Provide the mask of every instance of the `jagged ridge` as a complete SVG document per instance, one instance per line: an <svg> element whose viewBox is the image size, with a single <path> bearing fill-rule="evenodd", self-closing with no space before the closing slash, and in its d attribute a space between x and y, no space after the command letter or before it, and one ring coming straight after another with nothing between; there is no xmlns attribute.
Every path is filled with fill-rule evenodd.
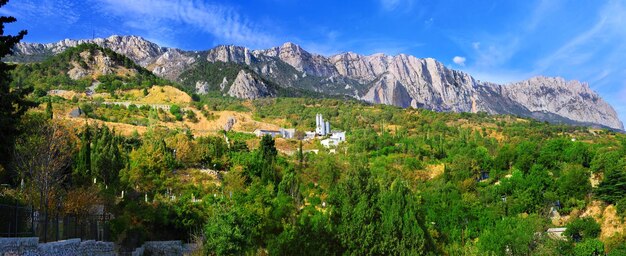
<svg viewBox="0 0 626 256"><path fill-rule="evenodd" d="M328 57L308 52L294 43L286 43L281 46L263 50L252 50L237 46L219 46L205 52L193 52L161 47L140 37L132 36L112 36L105 39L83 40L65 40L52 44L18 44L16 51L18 56L31 56L55 54L67 47L85 42L92 42L125 55L160 76L181 82L183 72L194 69L200 61L212 63L225 62L243 65L266 80L287 89L312 91L325 94L344 95L370 102L394 105L404 107L420 107L439 111L503 113L531 117L549 121L567 120L573 122L599 125L623 130L623 126L614 109L584 83L556 78L538 77L509 85L502 85L479 81L463 72L446 68L442 63L430 58L423 59L403 54L392 56L377 54L366 56L348 52ZM269 97L277 94L253 94L242 93L237 95L251 95ZM236 81L230 79L228 89ZM199 79L188 83L204 82ZM555 120L555 116L563 119Z"/></svg>

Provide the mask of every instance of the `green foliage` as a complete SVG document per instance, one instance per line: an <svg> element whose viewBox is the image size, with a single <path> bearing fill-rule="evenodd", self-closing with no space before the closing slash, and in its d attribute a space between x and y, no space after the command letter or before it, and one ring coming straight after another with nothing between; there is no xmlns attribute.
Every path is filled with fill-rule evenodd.
<svg viewBox="0 0 626 256"><path fill-rule="evenodd" d="M577 243L575 247L574 248L574 255L577 256L598 256L605 255L604 246L604 245L600 240L596 239L588 239L580 243Z"/></svg>
<svg viewBox="0 0 626 256"><path fill-rule="evenodd" d="M336 226L338 240L345 249L347 254L391 254L406 253L414 255L426 255L435 250L433 241L424 223L421 211L415 199L410 196L410 192L400 180L394 180L389 190L384 190L375 181L368 170L358 166L350 172L350 178L338 184L331 194L330 203L333 207L332 223Z"/></svg>
<svg viewBox="0 0 626 256"><path fill-rule="evenodd" d="M507 217L497 222L495 226L487 228L483 234L479 238L477 246L484 256L492 253L496 255L529 255L533 249L533 245L536 241L535 232L539 232L543 231L543 224L541 219L537 216L530 216L526 218L514 217Z"/></svg>
<svg viewBox="0 0 626 256"><path fill-rule="evenodd" d="M158 131L150 135L138 149L132 151L129 155L129 165L120 173L122 181L129 186L136 187L138 191L144 192L151 191L160 191L164 190L164 182L167 176L174 168L176 164L172 150L167 147L165 141L160 137Z"/></svg>
<svg viewBox="0 0 626 256"><path fill-rule="evenodd" d="M621 217L626 217L626 197L623 197L623 198L616 202L616 208L617 214Z"/></svg>
<svg viewBox="0 0 626 256"><path fill-rule="evenodd" d="M53 117L52 104L51 100L48 100L46 104L46 110L45 108L46 117L48 117L48 119L52 119Z"/></svg>
<svg viewBox="0 0 626 256"><path fill-rule="evenodd" d="M589 171L583 167L578 165L565 165L563 168L561 177L557 181L558 186L557 191L561 196L565 200L571 199L582 200L591 192L591 184L589 180Z"/></svg>
<svg viewBox="0 0 626 256"><path fill-rule="evenodd" d="M106 126L98 127L91 127L86 124L81 134L80 149L76 158L73 176L77 184L89 184L94 178L98 181L102 182L107 185L117 185L119 178L119 171L125 167L127 162L127 158L122 149L122 139L118 136Z"/></svg>
<svg viewBox="0 0 626 256"><path fill-rule="evenodd" d="M180 107L179 106L174 104L170 106L170 113L175 116L176 120L178 121L182 121L183 119L183 114Z"/></svg>
<svg viewBox="0 0 626 256"><path fill-rule="evenodd" d="M86 123L80 136L80 148L78 154L76 158L73 176L77 184L81 184L89 183L90 179L94 175L91 175L91 145L92 141L91 136L92 130L88 124Z"/></svg>
<svg viewBox="0 0 626 256"><path fill-rule="evenodd" d="M575 220L571 222L567 225L567 229L564 234L564 235L568 237L573 241L578 242L587 239L597 238L601 230L600 226L593 218L589 217L581 218Z"/></svg>
<svg viewBox="0 0 626 256"><path fill-rule="evenodd" d="M465 113L438 113L421 109L404 109L331 99L276 98L246 102L238 99L201 97L192 107L212 115L214 110L243 109L250 111L255 119L277 124L290 124L302 131L313 130L315 113L322 113L336 129L347 131L347 142L342 143L334 155L325 150L317 142L274 139L269 136L258 138L250 133L230 131L206 137L195 136L186 128L170 129L153 125L148 121L139 123L149 126L145 133L122 137L105 127L86 127L77 132L80 141L72 170L75 176L62 185L71 188L88 185L94 176L109 187L101 190L107 206L115 216L110 228L117 241L134 248L144 240L188 240L191 234L203 233L205 254L214 255L268 254L273 255L397 255L571 255L586 247L599 249L594 240L600 228L592 219L573 220L568 227L569 237L579 237L578 242L553 240L543 234L549 226L548 213L554 207L562 214L588 206L591 191L599 199L612 203L622 212L623 191L624 135L592 133L582 128L570 128L526 120L518 121L515 117ZM91 118L135 124L131 118L151 120L168 117L175 113L191 121L193 114L173 105L169 113L147 107L107 105L97 101L79 105ZM591 190L590 175L604 178L596 190ZM621 240L607 242L607 251L613 249ZM57 105L60 99L44 96L39 101L52 100ZM320 149L317 153L305 153L307 149ZM225 134L231 145L225 144Z"/></svg>
<svg viewBox="0 0 626 256"><path fill-rule="evenodd" d="M605 176L602 181L598 186L595 191L595 196L609 203L615 203L619 201L623 201L626 197L626 170L614 170L605 172Z"/></svg>

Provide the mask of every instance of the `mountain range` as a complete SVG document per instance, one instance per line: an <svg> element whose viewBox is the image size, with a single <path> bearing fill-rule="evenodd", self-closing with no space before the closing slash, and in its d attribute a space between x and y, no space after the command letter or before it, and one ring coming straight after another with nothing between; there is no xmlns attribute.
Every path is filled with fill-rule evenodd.
<svg viewBox="0 0 626 256"><path fill-rule="evenodd" d="M403 54L392 56L377 54L365 56L350 52L327 56L308 52L298 45L289 42L277 47L260 50L252 50L241 46L223 45L204 51L188 51L160 46L137 36L113 36L88 40L64 40L54 43L19 43L14 50L14 55L4 59L15 62L36 62L58 54L71 47L86 43L93 43L123 55L160 77L179 83L189 91L201 94L212 92L235 97L251 99L281 96L321 95L353 98L371 103L428 109L438 111L471 112L485 112L491 114L511 114L545 121L596 126L624 130L623 124L619 119L615 110L585 83L567 80L557 77L534 77L524 81L504 85L477 80L467 73L449 68L432 58L420 58Z"/></svg>

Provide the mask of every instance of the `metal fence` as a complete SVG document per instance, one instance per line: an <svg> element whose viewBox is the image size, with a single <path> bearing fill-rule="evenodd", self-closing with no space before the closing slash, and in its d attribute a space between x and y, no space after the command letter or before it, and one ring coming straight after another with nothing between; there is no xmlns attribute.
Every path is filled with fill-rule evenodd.
<svg viewBox="0 0 626 256"><path fill-rule="evenodd" d="M0 237L11 237L32 236L34 233L34 212L32 207L21 206L16 204L14 205L0 204Z"/></svg>
<svg viewBox="0 0 626 256"><path fill-rule="evenodd" d="M16 237L37 236L43 242L63 240L73 238L80 238L83 240L88 240L109 241L110 238L108 224L111 218L110 214L82 215L70 215L50 214L47 218L37 210L30 206L0 204L0 237Z"/></svg>

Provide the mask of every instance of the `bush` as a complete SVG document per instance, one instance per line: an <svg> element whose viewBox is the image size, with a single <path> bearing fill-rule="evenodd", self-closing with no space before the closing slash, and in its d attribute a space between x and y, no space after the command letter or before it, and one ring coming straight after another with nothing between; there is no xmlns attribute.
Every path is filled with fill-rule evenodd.
<svg viewBox="0 0 626 256"><path fill-rule="evenodd" d="M577 244L574 248L574 255L579 256L586 256L605 255L604 250L604 245L600 240L596 239L589 239Z"/></svg>
<svg viewBox="0 0 626 256"><path fill-rule="evenodd" d="M572 241L577 242L584 240L584 239L597 238L601 231L601 227L593 218L589 217L577 219L571 222L567 225L567 229L564 233L565 236L569 237Z"/></svg>
<svg viewBox="0 0 626 256"><path fill-rule="evenodd" d="M194 111L190 110L187 110L185 113L187 119L192 122L195 123L199 122L198 121L197 117Z"/></svg>
<svg viewBox="0 0 626 256"><path fill-rule="evenodd" d="M172 105L170 108L170 113L175 116L175 117L177 121L182 121L183 119L183 117L181 109L178 105Z"/></svg>

